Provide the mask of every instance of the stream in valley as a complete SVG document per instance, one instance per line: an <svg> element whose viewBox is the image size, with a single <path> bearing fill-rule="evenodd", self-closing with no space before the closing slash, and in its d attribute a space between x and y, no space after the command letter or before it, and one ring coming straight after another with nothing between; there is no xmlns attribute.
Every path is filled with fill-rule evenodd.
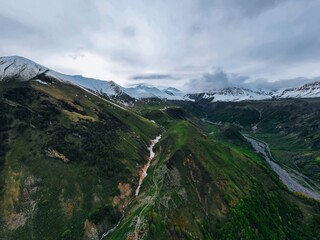
<svg viewBox="0 0 320 240"><path fill-rule="evenodd" d="M149 152L148 162L139 170L139 182L135 192L135 196L136 198L139 194L140 189L143 182L143 181L147 175L148 167L149 169L152 160L155 156L155 154L153 150L154 146L158 143L161 138L161 134L154 139L150 141L152 142L148 148ZM127 208L132 202L135 199L133 198L127 205L123 207L122 213L121 217L115 226L107 231L108 232L103 233L100 239L100 240L104 239L109 235L115 231L120 225L125 215L125 212Z"/></svg>
<svg viewBox="0 0 320 240"><path fill-rule="evenodd" d="M304 182L306 186L304 186L296 180L297 176L292 173L290 173L284 169L279 165L273 161L273 158L269 148L268 144L251 136L247 134L243 134L243 135L247 141L251 143L252 147L259 153L263 155L263 156L266 161L277 175L278 175L280 179L288 188L290 190L293 192L299 192L317 200L320 200L320 194L309 184L305 181ZM308 178L299 173L300 176L299 179L303 180L303 178Z"/></svg>

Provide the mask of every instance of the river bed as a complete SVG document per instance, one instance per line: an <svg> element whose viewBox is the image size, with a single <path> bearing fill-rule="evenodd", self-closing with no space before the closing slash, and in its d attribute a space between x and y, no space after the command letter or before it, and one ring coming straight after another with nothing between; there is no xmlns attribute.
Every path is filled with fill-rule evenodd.
<svg viewBox="0 0 320 240"><path fill-rule="evenodd" d="M263 155L263 156L266 161L277 175L278 175L280 179L288 188L290 190L293 192L299 192L317 200L320 200L320 194L314 189L309 185L309 187L304 186L297 181L293 175L293 174L288 172L279 165L273 161L273 158L269 148L268 144L251 136L247 134L243 134L243 135L247 141L251 143L252 147L259 153Z"/></svg>

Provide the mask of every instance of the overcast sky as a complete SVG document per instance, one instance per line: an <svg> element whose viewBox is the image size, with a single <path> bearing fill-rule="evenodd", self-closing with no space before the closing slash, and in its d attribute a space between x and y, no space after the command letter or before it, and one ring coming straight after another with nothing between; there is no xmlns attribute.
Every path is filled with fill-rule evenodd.
<svg viewBox="0 0 320 240"><path fill-rule="evenodd" d="M128 86L133 84L144 83L162 87L173 86L185 90L199 91L205 88L218 88L228 86L239 86L257 88L268 88L290 86L315 80L320 74L320 0L91 0L13 0L0 0L0 56L18 55L26 57L54 70L68 74L82 75L107 80L113 80L119 84Z"/></svg>

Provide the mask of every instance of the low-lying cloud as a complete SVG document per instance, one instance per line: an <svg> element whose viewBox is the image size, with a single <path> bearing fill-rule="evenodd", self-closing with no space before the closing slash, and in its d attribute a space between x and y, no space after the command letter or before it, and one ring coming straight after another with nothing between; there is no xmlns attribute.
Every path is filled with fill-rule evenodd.
<svg viewBox="0 0 320 240"><path fill-rule="evenodd" d="M213 89L218 89L230 87L238 87L250 89L277 90L287 88L299 87L307 83L318 81L320 81L320 77L309 78L301 77L296 78L292 79L284 79L276 81L271 82L266 79L252 79L248 76L242 76L235 74L231 73L227 73L221 69L216 69L211 72L205 73L201 76L188 82L186 86L187 91L192 92L200 92Z"/></svg>

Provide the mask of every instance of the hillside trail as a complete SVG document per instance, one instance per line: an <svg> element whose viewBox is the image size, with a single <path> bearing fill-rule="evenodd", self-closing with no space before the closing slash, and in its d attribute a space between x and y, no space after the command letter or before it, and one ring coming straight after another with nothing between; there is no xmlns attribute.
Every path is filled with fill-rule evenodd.
<svg viewBox="0 0 320 240"><path fill-rule="evenodd" d="M267 143L257 139L247 134L243 134L244 138L249 142L250 142L252 146L255 150L256 152L261 154L272 169L279 177L283 184L287 186L290 191L294 192L298 192L302 193L307 196L308 196L317 200L320 200L320 194L309 184L304 181L306 185L307 186L303 186L297 179L297 175L292 172L288 172L275 162L273 158L268 144ZM303 179L307 179L307 177L300 173L299 174L299 178L302 182Z"/></svg>

